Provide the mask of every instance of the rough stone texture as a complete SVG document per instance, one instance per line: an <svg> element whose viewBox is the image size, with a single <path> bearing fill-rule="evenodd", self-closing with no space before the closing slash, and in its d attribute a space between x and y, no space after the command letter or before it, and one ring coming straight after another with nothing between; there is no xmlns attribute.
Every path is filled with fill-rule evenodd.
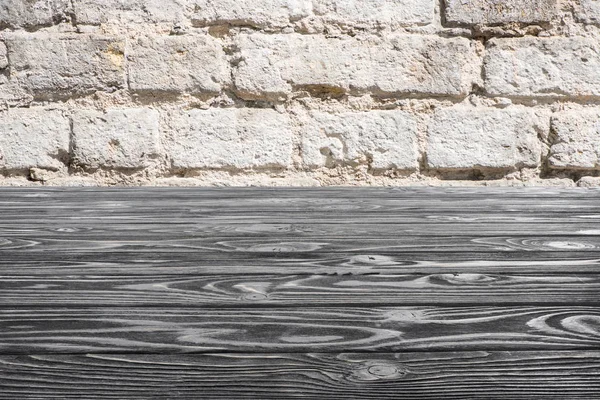
<svg viewBox="0 0 600 400"><path fill-rule="evenodd" d="M312 112L304 120L302 124L302 152L304 164L309 167L316 167L366 163L373 169L391 169L413 170L417 168L418 149L417 134L417 122L414 116L406 112L400 111L372 111L365 112L334 114L323 112Z"/></svg>
<svg viewBox="0 0 600 400"><path fill-rule="evenodd" d="M314 0L314 10L315 14L322 16L326 22L342 25L373 27L380 27L384 26L397 27L415 25L424 25L432 22L434 13L434 0Z"/></svg>
<svg viewBox="0 0 600 400"><path fill-rule="evenodd" d="M6 41L12 75L26 88L38 97L45 98L50 98L56 95L64 96L88 94L99 90L110 91L123 87L125 82L124 65L124 42L119 39L84 35L72 36L37 34L10 34Z"/></svg>
<svg viewBox="0 0 600 400"><path fill-rule="evenodd" d="M600 0L580 0L580 6L576 10L576 16L578 20L587 23L600 24Z"/></svg>
<svg viewBox="0 0 600 400"><path fill-rule="evenodd" d="M159 132L159 115L157 111L150 109L112 109L105 112L93 110L80 110L73 114L73 156L76 164L92 168L104 167L121 168L141 168L147 166L150 158L158 154Z"/></svg>
<svg viewBox="0 0 600 400"><path fill-rule="evenodd" d="M0 132L4 160L0 161L0 184L68 184L131 185L151 184L202 185L463 185L467 184L510 185L540 184L572 186L600 173L599 151L600 89L600 0L311 0L0 0L0 118L15 126L10 135ZM44 115L52 115L46 127L42 123ZM60 130L60 146L52 141Z"/></svg>
<svg viewBox="0 0 600 400"><path fill-rule="evenodd" d="M495 39L490 41L484 61L485 77L485 89L489 94L521 97L526 96L600 96L600 47L597 40L584 38L537 38L529 37L516 39Z"/></svg>
<svg viewBox="0 0 600 400"><path fill-rule="evenodd" d="M233 169L274 167L281 168L290 166L292 151L292 133L289 117L270 109L221 109L199 110L183 111L173 117L171 128L175 136L168 146L173 168L182 169L207 168L220 168Z"/></svg>
<svg viewBox="0 0 600 400"><path fill-rule="evenodd" d="M583 177L577 182L577 186L581 187L585 187L589 188L594 187L600 187L600 177L593 177L585 176L587 177Z"/></svg>
<svg viewBox="0 0 600 400"><path fill-rule="evenodd" d="M545 22L550 21L556 13L557 9L556 0L445 0L445 18L447 23L454 24L498 24L515 22L522 23L528 23Z"/></svg>
<svg viewBox="0 0 600 400"><path fill-rule="evenodd" d="M0 74L0 105L9 106L13 107L16 106L20 106L29 105L34 98L29 94L14 80L10 80L6 75Z"/></svg>
<svg viewBox="0 0 600 400"><path fill-rule="evenodd" d="M427 142L427 164L432 169L462 169L481 168L508 169L526 167L535 167L539 164L541 155L541 144L537 136L547 137L549 129L549 116L546 112L538 115L533 111L518 106L505 109L485 108L477 108L458 106L441 110L435 113L429 126Z"/></svg>
<svg viewBox="0 0 600 400"><path fill-rule="evenodd" d="M244 26L250 26L260 28L280 28L290 25L291 22L311 15L312 9L312 5L311 0L256 0L250 1L228 0L193 0L195 12L191 14L191 21L196 25L209 25L224 24Z"/></svg>
<svg viewBox="0 0 600 400"><path fill-rule="evenodd" d="M7 52L8 52L6 45L2 42L0 42L0 69L5 69L8 65L8 56Z"/></svg>
<svg viewBox="0 0 600 400"><path fill-rule="evenodd" d="M59 21L67 21L71 3L70 0L2 0L0 3L0 29L8 28L32 28L51 25Z"/></svg>
<svg viewBox="0 0 600 400"><path fill-rule="evenodd" d="M175 22L182 19L185 12L185 5L190 1L182 0L73 0L75 20L78 24L89 25L97 25L109 23L116 24Z"/></svg>
<svg viewBox="0 0 600 400"><path fill-rule="evenodd" d="M590 110L584 110L568 111L554 114L552 118L552 129L556 136L552 145L549 160L549 164L552 168L563 169L578 169L587 170L600 169L600 109L594 109Z"/></svg>
<svg viewBox="0 0 600 400"><path fill-rule="evenodd" d="M218 93L224 84L228 84L230 80L229 64L225 58L225 54L219 42L210 36L161 36L157 37L143 37L134 42L128 52L130 89L134 91L185 93L197 94L202 93Z"/></svg>
<svg viewBox="0 0 600 400"><path fill-rule="evenodd" d="M0 113L0 169L10 170L15 169L28 169L34 167L50 169L57 169L64 168L68 160L70 127L69 120L63 115L62 111L37 108L13 109Z"/></svg>
<svg viewBox="0 0 600 400"><path fill-rule="evenodd" d="M240 96L249 99L286 97L295 90L308 89L333 92L364 91L385 95L396 94L463 95L469 92L473 83L479 75L480 64L474 44L463 38L449 39L416 35L390 36L386 42L370 43L353 39L339 39L310 35L270 35L255 34L241 36L238 42L241 52L241 60L233 76Z"/></svg>

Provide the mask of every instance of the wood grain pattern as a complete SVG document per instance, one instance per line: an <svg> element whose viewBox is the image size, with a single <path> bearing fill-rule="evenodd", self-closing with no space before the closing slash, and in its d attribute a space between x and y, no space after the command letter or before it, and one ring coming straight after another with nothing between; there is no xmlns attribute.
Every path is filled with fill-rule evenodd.
<svg viewBox="0 0 600 400"><path fill-rule="evenodd" d="M569 306L561 307L382 307L350 308L332 307L212 309L150 308L47 308L0 310L0 352L13 354L44 353L118 352L202 352L219 350L232 351L378 351L468 350L549 349L598 349L600 345L600 307Z"/></svg>
<svg viewBox="0 0 600 400"><path fill-rule="evenodd" d="M297 399L600 399L600 189L516 188L332 188L298 189L235 188L1 188L0 193L0 400L39 399Z"/></svg>
<svg viewBox="0 0 600 400"><path fill-rule="evenodd" d="M11 306L75 306L79 305L144 306L203 306L291 306L299 304L319 306L326 305L435 305L454 304L505 305L542 304L600 305L600 274L540 275L512 275L465 273L456 274L404 275L377 274L359 275L352 274L344 275L227 275L189 276L184 275L148 276L48 276L10 277L0 276L0 304Z"/></svg>
<svg viewBox="0 0 600 400"><path fill-rule="evenodd" d="M409 223L385 219L375 223L337 218L329 218L324 222L290 222L272 223L268 221L246 222L244 218L238 220L189 223L160 223L152 222L142 223L124 218L108 222L104 221L72 220L60 218L46 218L36 221L7 223L0 219L0 237L59 239L85 239L90 240L123 238L162 239L203 238L217 237L226 238L266 238L276 236L280 238L320 238L337 237L360 238L364 237L425 236L448 236L449 231L454 236L478 236L483 237L508 236L538 236L542 231L545 236L600 236L599 222L589 221L570 222L562 217L554 219L550 222L529 221L493 222L485 223L474 218L470 221L449 218L447 222L437 222L425 221L418 223Z"/></svg>
<svg viewBox="0 0 600 400"><path fill-rule="evenodd" d="M212 253L176 252L102 252L78 253L65 251L60 253L19 251L15 252L3 251L0 255L0 273L5 276L40 275L114 275L203 274L285 274L308 273L314 274L419 273L515 273L561 274L566 272L583 274L590 273L594 274L600 272L600 255L595 253L565 252L460 252L404 253L400 254L367 252L360 254L331 253L231 252Z"/></svg>
<svg viewBox="0 0 600 400"><path fill-rule="evenodd" d="M60 257L61 253L73 254L106 252L117 253L123 252L150 253L180 253L191 252L195 254L202 253L289 253L293 254L312 253L338 253L349 254L372 253L396 254L409 253L429 253L502 251L511 252L536 251L550 251L554 252L571 251L596 253L600 251L600 236L577 237L565 236L539 236L518 237L502 236L497 237L431 236L418 237L412 236L392 238L347 238L339 237L287 240L279 238L249 238L239 239L212 237L213 238L154 239L147 240L132 237L108 240L18 238L4 237L0 238L0 255L6 251L10 254L44 252Z"/></svg>
<svg viewBox="0 0 600 400"><path fill-rule="evenodd" d="M600 351L491 352L485 351L434 353L314 353L166 355L115 354L0 356L0 399L141 399L278 399L293 398L316 399L536 399L573 399L590 400L600 398Z"/></svg>

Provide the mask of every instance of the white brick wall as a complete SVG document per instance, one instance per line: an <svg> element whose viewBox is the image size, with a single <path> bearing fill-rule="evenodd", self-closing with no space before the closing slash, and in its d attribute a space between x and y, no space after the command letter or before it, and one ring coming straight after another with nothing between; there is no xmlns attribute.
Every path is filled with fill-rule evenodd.
<svg viewBox="0 0 600 400"><path fill-rule="evenodd" d="M584 96L600 96L600 76L597 72L600 67L600 46L598 40L583 38L514 38L492 40L489 45L484 64L486 80L485 85L487 92L492 95L515 96L569 96L573 97Z"/></svg>
<svg viewBox="0 0 600 400"><path fill-rule="evenodd" d="M196 36L189 36L157 36L151 37L143 36L132 42L128 49L129 73L129 83L131 91L146 91L184 93L217 93L221 91L222 87L230 81L231 74L229 64L226 60L222 47L217 40L208 35Z"/></svg>
<svg viewBox="0 0 600 400"><path fill-rule="evenodd" d="M373 169L392 169L413 170L417 168L418 149L417 128L417 122L412 114L401 111L372 111L370 112L361 112L334 114L323 112L313 112L302 119L302 151L304 163L310 167L321 167L330 164L357 164L367 161Z"/></svg>
<svg viewBox="0 0 600 400"><path fill-rule="evenodd" d="M115 38L81 35L19 34L6 35L6 42L12 77L37 97L72 96L92 93L96 91L110 91L125 87L124 50L124 40Z"/></svg>
<svg viewBox="0 0 600 400"><path fill-rule="evenodd" d="M552 119L552 128L557 138L552 146L549 161L549 163L553 169L566 169L587 170L600 169L600 110L596 108L592 109L563 112L556 113Z"/></svg>
<svg viewBox="0 0 600 400"><path fill-rule="evenodd" d="M536 115L533 111L518 107L505 109L461 107L446 108L434 114L428 131L427 150L427 163L433 169L462 169L483 168L508 169L525 166L534 167L539 164L541 156L541 145L537 135L548 136L549 115Z"/></svg>
<svg viewBox="0 0 600 400"><path fill-rule="evenodd" d="M28 109L24 108L7 111L0 113L0 169L27 169L33 167L45 168L54 170L67 167L64 162L69 150L69 140L70 130L69 121L61 111L38 108Z"/></svg>
<svg viewBox="0 0 600 400"><path fill-rule="evenodd" d="M167 147L174 168L217 168L234 169L275 167L284 168L290 166L292 150L292 134L288 116L269 109L213 109L211 110L193 110L177 113L171 122L171 127L174 137Z"/></svg>
<svg viewBox="0 0 600 400"><path fill-rule="evenodd" d="M531 23L548 22L555 16L557 9L557 0L513 0L509 1L497 0L445 0L445 13L446 19L449 23L466 24L488 24L511 23Z"/></svg>
<svg viewBox="0 0 600 400"><path fill-rule="evenodd" d="M600 8L597 0L447 0L441 3L434 0L6 0L0 2L0 180L58 176L62 182L85 178L100 184L155 184L177 178L182 183L198 179L207 184L353 184L397 185L425 182L430 184L476 177L498 183L559 182L568 184L600 174L600 112ZM31 168L53 170L52 174L28 173Z"/></svg>
<svg viewBox="0 0 600 400"><path fill-rule="evenodd" d="M310 35L265 35L254 34L241 36L238 41L242 60L234 72L235 84L240 96L248 98L278 98L288 96L297 89L316 87L332 88L342 91L373 92L377 94L395 94L462 95L467 94L478 75L480 61L473 44L462 38L449 39L416 35L392 35L384 41L367 42L349 38L341 39ZM451 59L447 54L454 54Z"/></svg>
<svg viewBox="0 0 600 400"><path fill-rule="evenodd" d="M159 153L159 116L157 110L139 108L137 109L112 109L104 111L88 110L77 110L73 116L73 155L75 164L93 168L105 167L124 168L142 168L148 165L149 159Z"/></svg>

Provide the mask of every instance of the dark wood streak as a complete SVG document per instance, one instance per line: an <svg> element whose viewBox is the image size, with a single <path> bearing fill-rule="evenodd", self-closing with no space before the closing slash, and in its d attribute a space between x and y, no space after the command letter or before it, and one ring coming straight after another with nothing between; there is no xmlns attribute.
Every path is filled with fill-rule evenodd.
<svg viewBox="0 0 600 400"><path fill-rule="evenodd" d="M600 305L600 274L576 275L514 275L458 273L454 274L409 275L229 275L187 276L183 275L151 276L53 276L9 277L0 276L0 304L15 306L70 306L74 305L147 306L268 306L305 304L314 306L379 304L384 305L411 305L478 304L482 305L541 304Z"/></svg>
<svg viewBox="0 0 600 400"><path fill-rule="evenodd" d="M38 352L59 353L108 352L202 352L219 350L236 351L346 351L367 350L371 351L428 350L594 349L600 348L600 307L567 306L561 307L409 307L351 308L331 307L325 308L211 309L141 308L41 308L0 310L0 353L25 354Z"/></svg>
<svg viewBox="0 0 600 400"><path fill-rule="evenodd" d="M493 352L472 351L437 353L350 353L332 354L316 353L165 355L123 354L47 355L0 356L0 399L11 400L24 398L55 399L239 399L272 399L295 398L324 399L517 399L573 399L590 400L600 398L600 351Z"/></svg>

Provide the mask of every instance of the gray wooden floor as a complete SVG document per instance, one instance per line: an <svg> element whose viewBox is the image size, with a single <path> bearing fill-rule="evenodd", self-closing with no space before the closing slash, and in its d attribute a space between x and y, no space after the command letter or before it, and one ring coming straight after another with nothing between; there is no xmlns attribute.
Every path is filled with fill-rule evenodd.
<svg viewBox="0 0 600 400"><path fill-rule="evenodd" d="M600 191L555 189L148 189L2 189L0 198L0 399L275 399L298 398L329 399L600 399Z"/></svg>

